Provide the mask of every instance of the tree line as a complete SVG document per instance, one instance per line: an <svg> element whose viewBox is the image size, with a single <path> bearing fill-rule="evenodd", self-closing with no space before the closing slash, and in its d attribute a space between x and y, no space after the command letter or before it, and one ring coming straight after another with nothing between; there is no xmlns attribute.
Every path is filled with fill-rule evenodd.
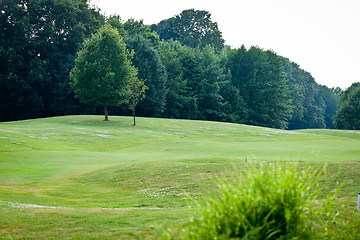
<svg viewBox="0 0 360 240"><path fill-rule="evenodd" d="M104 111L104 103L97 99L101 94L91 93L88 97L94 97L93 101L79 101L79 94L71 83L70 74L87 43L106 26L120 36L123 48L130 57L128 66L134 67L132 77L144 81L144 88L135 84L133 88L140 87L147 95L140 103L138 98L132 98L133 103L130 108L124 104L106 109L112 115L128 115L136 112L138 116L195 119L241 123L284 129L315 128L353 128L355 124L341 123L349 107L341 107L344 100L352 106L356 94L349 94L338 88L333 89L317 84L314 78L297 64L273 51L254 46L249 48L243 46L235 49L225 45L224 40L216 22L212 22L210 12L191 9L182 11L180 14L150 26L133 19L123 21L120 16L102 16L98 8L89 6L86 0L39 0L35 1L23 0L1 1L0 76L0 121L4 121L72 114L98 114Z"/></svg>

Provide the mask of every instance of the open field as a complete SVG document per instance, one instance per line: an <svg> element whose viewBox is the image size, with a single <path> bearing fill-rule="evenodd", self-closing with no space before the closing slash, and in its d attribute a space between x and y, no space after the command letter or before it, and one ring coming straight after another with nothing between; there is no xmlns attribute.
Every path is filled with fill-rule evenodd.
<svg viewBox="0 0 360 240"><path fill-rule="evenodd" d="M288 161L306 162L310 160L312 164L327 164L328 180L322 183L327 192L344 184L336 200L337 207L347 211L356 211L357 194L360 190L360 131L314 130L287 131L235 124L197 121L144 118L137 118L137 126L132 126L132 119L128 117L111 117L109 122L103 122L103 116L69 116L43 119L0 123L0 238L9 239L120 239L141 239L155 237L159 227L183 221L188 217L190 200L216 188L215 179L220 176L236 175L250 163Z"/></svg>

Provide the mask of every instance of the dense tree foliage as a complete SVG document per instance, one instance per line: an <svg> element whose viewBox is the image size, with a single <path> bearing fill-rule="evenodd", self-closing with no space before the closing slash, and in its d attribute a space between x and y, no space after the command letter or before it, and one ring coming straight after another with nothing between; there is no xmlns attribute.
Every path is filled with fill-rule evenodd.
<svg viewBox="0 0 360 240"><path fill-rule="evenodd" d="M289 120L289 129L308 128L322 128L326 127L325 122L324 115L324 111L325 107L324 102L319 94L319 85L315 81L311 74L307 72L302 69L295 63L291 62L287 59L283 59L285 68L285 73L291 95L293 112L291 117Z"/></svg>
<svg viewBox="0 0 360 240"><path fill-rule="evenodd" d="M331 129L335 128L335 118L339 103L339 97L341 92L342 92L340 88L331 88L331 89L325 86L320 85L319 88L319 94L322 100L324 105L325 105L324 116L326 128L331 128Z"/></svg>
<svg viewBox="0 0 360 240"><path fill-rule="evenodd" d="M280 57L270 51L264 51L258 48L253 47L248 50L243 47L239 49L229 51L229 66L232 76L232 84L236 87L246 103L247 111L247 116L244 122L251 124L279 128L286 128L290 117L291 112L290 97L288 87L283 72L283 66Z"/></svg>
<svg viewBox="0 0 360 240"><path fill-rule="evenodd" d="M1 13L0 18L0 57L1 61L0 72L0 121L21 119L52 115L74 113L76 103L69 85L69 73L74 64L74 59L84 39L96 31L104 22L104 17L100 15L98 11L89 7L86 0L38 0L34 1L26 0L8 0L0 2Z"/></svg>
<svg viewBox="0 0 360 240"><path fill-rule="evenodd" d="M192 86L189 85L189 79L198 79L199 75L197 61L194 52L191 48L181 45L178 41L162 41L159 47L160 56L168 74L167 85L166 103L167 103L164 114L165 117L176 118L197 119L198 113L197 101L192 91Z"/></svg>
<svg viewBox="0 0 360 240"><path fill-rule="evenodd" d="M233 49L224 45L224 40L216 22L212 22L210 12L191 9L186 10L175 16L150 26L133 19L122 21L120 16L105 17L100 15L98 10L90 8L85 0L38 0L34 1L20 0L1 1L1 38L0 57L2 64L0 68L0 121L67 114L99 113L100 105L110 105L98 100L104 90L87 96L96 100L97 104L84 104L73 98L75 94L69 83L69 72L75 65L76 54L83 42L107 23L120 34L127 52L133 56L132 63L136 69L128 79L136 79L135 75L147 81L138 80L120 88L127 92L133 91L132 98L127 98L126 104L108 109L114 114L135 115L144 116L224 121L279 128L297 129L302 128L333 128L334 118L342 90L319 85L311 75L296 64L272 51L267 51L257 47ZM336 127L351 128L354 123L339 122L345 114L342 109L350 109L343 104L347 102L353 107L355 103L356 93L349 94L343 93L341 100L341 109L337 112ZM105 68L97 72L107 72ZM109 59L108 66L113 64ZM93 65L92 71L97 71Z"/></svg>
<svg viewBox="0 0 360 240"><path fill-rule="evenodd" d="M336 114L335 121L335 127L342 129L355 129L360 130L360 81L351 85L346 91L342 93L340 97L339 108Z"/></svg>

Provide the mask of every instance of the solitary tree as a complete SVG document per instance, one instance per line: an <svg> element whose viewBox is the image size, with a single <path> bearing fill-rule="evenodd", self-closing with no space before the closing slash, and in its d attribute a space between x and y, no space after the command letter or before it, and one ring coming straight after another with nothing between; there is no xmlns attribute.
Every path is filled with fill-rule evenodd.
<svg viewBox="0 0 360 240"><path fill-rule="evenodd" d="M78 56L75 62L75 66L70 73L71 85L74 88L75 96L85 103L92 104L96 103L104 106L105 121L108 121L108 106L117 106L127 101L129 90L129 83L137 79L135 67L131 63L132 55L126 49L126 45L123 41L117 30L108 25L99 30L90 40L85 41L84 47L78 52Z"/></svg>
<svg viewBox="0 0 360 240"><path fill-rule="evenodd" d="M136 121L135 110L139 102L145 98L145 92L148 88L145 84L145 80L140 80L137 76L137 70L135 69L132 74L130 80L130 81L127 87L128 91L128 96L126 102L130 110L132 111L133 115L134 126L136 125Z"/></svg>

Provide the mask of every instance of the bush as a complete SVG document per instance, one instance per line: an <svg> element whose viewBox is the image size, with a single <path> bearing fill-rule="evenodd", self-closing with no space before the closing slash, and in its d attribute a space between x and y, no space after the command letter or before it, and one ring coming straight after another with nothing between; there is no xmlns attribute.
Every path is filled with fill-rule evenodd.
<svg viewBox="0 0 360 240"><path fill-rule="evenodd" d="M170 239L268 239L311 239L326 235L323 229L328 208L332 198L324 202L317 200L320 189L318 185L319 179L325 175L325 168L319 168L313 169L308 166L301 168L296 164L270 164L257 167L251 166L244 174L240 174L232 180L223 180L219 182L219 190L216 194L212 194L196 202L198 210L189 222L174 232L168 232L165 238Z"/></svg>

